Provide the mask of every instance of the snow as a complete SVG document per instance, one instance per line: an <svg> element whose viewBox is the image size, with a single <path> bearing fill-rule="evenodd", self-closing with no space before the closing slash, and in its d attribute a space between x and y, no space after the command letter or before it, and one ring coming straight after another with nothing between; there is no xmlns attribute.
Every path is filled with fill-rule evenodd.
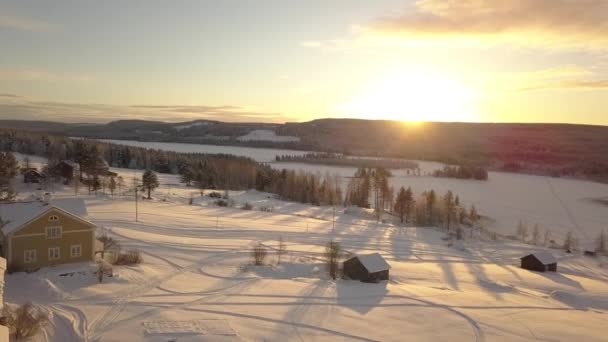
<svg viewBox="0 0 608 342"><path fill-rule="evenodd" d="M177 125L173 127L177 130L181 130L198 126L208 126L214 124L210 122L206 122L196 121L198 122L194 122L187 124Z"/></svg>
<svg viewBox="0 0 608 342"><path fill-rule="evenodd" d="M387 270L391 267L379 253L373 253L371 254L357 255L358 260L361 262L368 272L373 273Z"/></svg>
<svg viewBox="0 0 608 342"><path fill-rule="evenodd" d="M2 230L4 234L10 234L28 222L34 219L53 208L57 209L84 219L87 215L87 210L84 200L72 198L64 198L62 199L51 199L48 203L43 201L37 200L22 202L4 203L0 204L0 216L6 223Z"/></svg>
<svg viewBox="0 0 608 342"><path fill-rule="evenodd" d="M557 261L554 256L550 253L546 251L541 251L532 253L542 264L546 265L556 263Z"/></svg>
<svg viewBox="0 0 608 342"><path fill-rule="evenodd" d="M285 142L296 142L300 141L300 138L293 136L280 136L276 135L275 131L271 130L254 130L243 136L238 137L237 140L242 141L262 141Z"/></svg>
<svg viewBox="0 0 608 342"><path fill-rule="evenodd" d="M497 241L467 240L457 248L449 247L444 233L433 228L402 226L370 220L371 212L361 209L337 209L335 227L332 221L333 209L281 201L269 194L255 191L230 191L229 196L237 203L234 208L216 207L208 196L201 197L197 190L178 184L178 176L159 174L162 186L153 193L154 200L138 201L139 221L135 222L135 203L131 194L111 196L78 194L86 202L90 219L102 231L117 239L125 249L137 248L143 256L143 263L135 266L114 266L114 276L99 284L93 274L94 264L86 263L45 268L33 273L6 274L5 301L11 305L31 301L49 312L50 321L33 341L234 341L402 341L404 336L417 341L508 341L553 340L605 341L608 306L608 257L591 258L502 239ZM381 254L391 266L390 280L376 284L365 284L357 281L329 279L323 263L324 246L330 239L338 242L348 255ZM599 184L551 179L557 192L578 220L580 216L567 194L577 198L590 195ZM520 269L519 257L536 252L552 253L560 262L559 272L539 273ZM183 332L187 326L210 321L232 329L233 335L203 335ZM250 248L259 241L269 249L265 266L251 266ZM526 210L539 217L552 216L543 202ZM495 194L502 201L512 200L508 207L519 207L507 184L504 193ZM73 194L73 188L57 186L55 198L67 198ZM280 237L286 243L287 251L279 265L276 253ZM141 176L141 171L113 169L129 181L131 176ZM593 218L607 223L601 207L594 207ZM34 191L19 183L21 196L27 197ZM254 210L238 209L246 202L253 204ZM462 181L478 190L486 185ZM426 177L410 178L411 183L421 182ZM272 207L272 212L261 212L260 207ZM193 205L187 205L191 194L195 197Z"/></svg>
<svg viewBox="0 0 608 342"><path fill-rule="evenodd" d="M100 141L122 145L139 147L186 153L230 154L250 158L260 162L270 162L275 161L276 156L285 155L303 155L311 152L303 151L297 151L281 149L261 148L240 147L234 146L212 145L193 144L181 143L146 142L126 140L97 139Z"/></svg>

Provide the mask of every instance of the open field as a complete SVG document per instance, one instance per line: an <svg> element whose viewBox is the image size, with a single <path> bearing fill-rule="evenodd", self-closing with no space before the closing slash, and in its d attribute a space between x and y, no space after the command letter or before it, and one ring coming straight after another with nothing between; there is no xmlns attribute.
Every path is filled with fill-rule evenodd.
<svg viewBox="0 0 608 342"><path fill-rule="evenodd" d="M278 341L402 341L404 336L417 341L527 341L533 339L603 341L608 320L608 258L591 258L550 250L559 260L558 273L540 274L519 269L518 257L541 248L507 241L485 241L475 238L448 248L443 233L433 228L400 226L372 222L367 212L338 210L335 229L331 220L333 209L275 200L268 194L251 191L230 193L238 206L248 201L255 206L251 211L213 206L209 197L198 197L198 191L178 184L176 176L160 174L161 183L168 184L155 192L153 201L139 201L139 222L135 222L133 195L115 197L83 195L89 208L89 218L126 248L136 248L142 252L145 261L137 266L114 266L115 276L99 284L91 273L94 267L87 263L44 269L32 274L18 273L7 275L5 299L9 303L35 302L50 311L51 319L39 341ZM391 281L379 284L365 284L353 281L328 279L322 259L323 245L332 239L339 241L346 254L380 252L391 265ZM262 242L270 251L266 266L251 267L250 249L255 242ZM288 252L279 266L274 252L281 236L287 244ZM142 172L114 168L127 180ZM55 196L71 196L72 188L57 186ZM199 327L198 335L182 333L183 325ZM34 189L21 188L21 198L27 197ZM272 213L258 211L261 206L272 206ZM195 194L194 205L186 205L191 194Z"/></svg>

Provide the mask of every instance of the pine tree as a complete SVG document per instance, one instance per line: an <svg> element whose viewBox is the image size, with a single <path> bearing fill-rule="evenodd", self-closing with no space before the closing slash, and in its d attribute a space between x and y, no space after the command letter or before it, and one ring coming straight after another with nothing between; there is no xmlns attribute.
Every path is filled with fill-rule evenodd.
<svg viewBox="0 0 608 342"><path fill-rule="evenodd" d="M436 205L436 195L434 190L432 190L426 194L426 200L427 218L427 222L432 225L435 221L434 216L435 216L434 209Z"/></svg>
<svg viewBox="0 0 608 342"><path fill-rule="evenodd" d="M117 187L117 183L116 180L114 176L110 176L109 179L108 183L108 187L110 191L112 197L114 197L114 193Z"/></svg>
<svg viewBox="0 0 608 342"><path fill-rule="evenodd" d="M468 217L471 222L473 226L475 226L479 219L479 216L476 209L474 205L471 205L470 211L469 212Z"/></svg>
<svg viewBox="0 0 608 342"><path fill-rule="evenodd" d="M564 240L563 248L568 252L570 252L576 248L576 239L573 233L568 231Z"/></svg>
<svg viewBox="0 0 608 342"><path fill-rule="evenodd" d="M15 198L16 194L12 186L12 179L17 175L18 171L18 164L16 159L12 153L6 152L0 152L0 201L9 201Z"/></svg>
<svg viewBox="0 0 608 342"><path fill-rule="evenodd" d="M596 251L599 253L604 253L608 252L608 238L604 230L602 230L599 235L597 241L597 246Z"/></svg>
<svg viewBox="0 0 608 342"><path fill-rule="evenodd" d="M159 182L156 174L152 171L148 169L144 173L142 177L142 185L145 190L146 188L147 194L147 198L151 200L151 192L159 186Z"/></svg>
<svg viewBox="0 0 608 342"><path fill-rule="evenodd" d="M406 215L406 203L405 205L406 197L406 190L402 187L401 187L397 195L397 197L395 201L394 208L395 213L397 213L400 219L400 222L403 223Z"/></svg>
<svg viewBox="0 0 608 342"><path fill-rule="evenodd" d="M447 230L450 231L452 219L453 219L455 212L455 208L456 208L452 191L448 191L444 197L443 199L445 211L445 214Z"/></svg>
<svg viewBox="0 0 608 342"><path fill-rule="evenodd" d="M546 229L545 232L543 241L543 245L548 247L551 241L551 233L549 229Z"/></svg>

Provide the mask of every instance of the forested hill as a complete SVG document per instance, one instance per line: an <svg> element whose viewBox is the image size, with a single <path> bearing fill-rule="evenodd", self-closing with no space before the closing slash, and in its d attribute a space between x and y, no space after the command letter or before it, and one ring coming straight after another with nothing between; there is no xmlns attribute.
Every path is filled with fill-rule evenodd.
<svg viewBox="0 0 608 342"><path fill-rule="evenodd" d="M180 142L261 147L271 147L344 153L356 155L398 157L411 159L432 160L455 164L480 164L496 169L582 177L608 181L608 126L549 124L438 123L406 124L400 122L347 119L322 119L308 122L279 124L251 123L231 123L203 120L179 123L132 120L117 121L106 124L69 124L35 121L0 121L0 127L44 131L56 134L94 138L125 139L149 141ZM244 141L238 138L255 130L270 130L281 136L298 137L299 141L273 141L265 140Z"/></svg>

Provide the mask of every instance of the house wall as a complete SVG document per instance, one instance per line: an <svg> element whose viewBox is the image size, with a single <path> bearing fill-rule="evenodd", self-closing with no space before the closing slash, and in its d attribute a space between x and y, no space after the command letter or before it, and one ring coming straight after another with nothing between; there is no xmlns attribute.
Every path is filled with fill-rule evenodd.
<svg viewBox="0 0 608 342"><path fill-rule="evenodd" d="M16 271L33 269L48 266L67 263L88 261L93 260L93 251L94 227L89 224L76 219L56 209L52 209L34 221L9 236L10 241L9 243L10 253L9 267L11 271ZM46 227L59 226L62 228L61 238L47 238ZM59 247L60 251L60 258L56 260L49 260L48 248ZM36 262L25 263L25 250L36 250ZM71 257L71 245L81 245L81 257ZM50 216L56 216L60 219L56 221L49 221Z"/></svg>
<svg viewBox="0 0 608 342"><path fill-rule="evenodd" d="M546 268L544 264L543 264L533 256L525 256L521 261L521 267L525 269L541 272L545 272Z"/></svg>

